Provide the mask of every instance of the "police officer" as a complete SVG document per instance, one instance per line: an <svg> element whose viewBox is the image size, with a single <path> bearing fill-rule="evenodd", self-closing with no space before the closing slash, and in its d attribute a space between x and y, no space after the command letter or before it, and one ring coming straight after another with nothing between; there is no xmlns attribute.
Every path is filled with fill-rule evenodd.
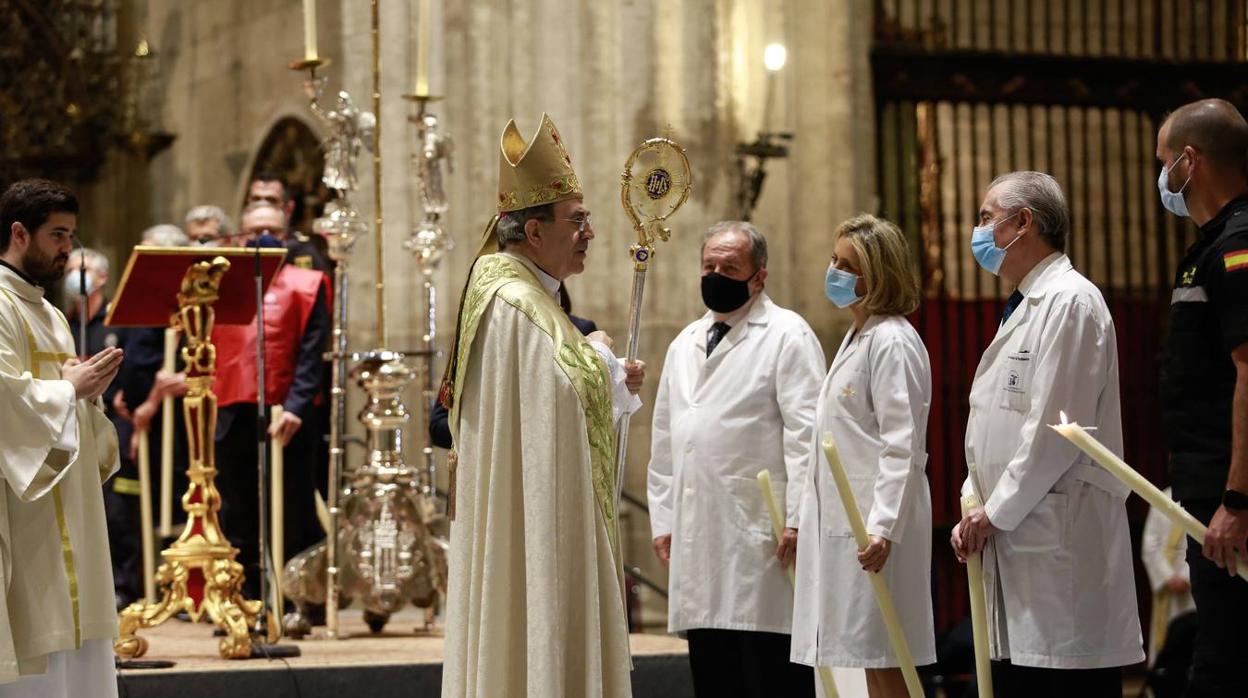
<svg viewBox="0 0 1248 698"><path fill-rule="evenodd" d="M1248 675L1242 664L1248 653L1248 583L1229 574L1235 567L1235 552L1244 557L1248 531L1248 123L1231 104L1222 100L1203 100L1180 107L1165 120L1158 133L1156 155L1163 165L1158 183L1162 204L1175 215L1191 218L1199 227L1198 239L1179 264L1171 303L1169 336L1160 386L1170 456L1169 470L1174 496L1197 518L1210 526L1203 545L1189 544L1187 556L1199 620L1189 696L1248 696Z"/></svg>

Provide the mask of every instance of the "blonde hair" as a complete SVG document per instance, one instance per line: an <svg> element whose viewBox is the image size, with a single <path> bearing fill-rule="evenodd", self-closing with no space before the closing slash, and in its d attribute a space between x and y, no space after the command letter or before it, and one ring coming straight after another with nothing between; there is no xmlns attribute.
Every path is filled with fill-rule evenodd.
<svg viewBox="0 0 1248 698"><path fill-rule="evenodd" d="M918 308L920 301L918 277L914 256L904 235L894 223L868 214L863 214L844 221L835 231L834 240L848 239L858 258L859 266L867 288L867 293L861 302L866 310L874 315L907 315Z"/></svg>

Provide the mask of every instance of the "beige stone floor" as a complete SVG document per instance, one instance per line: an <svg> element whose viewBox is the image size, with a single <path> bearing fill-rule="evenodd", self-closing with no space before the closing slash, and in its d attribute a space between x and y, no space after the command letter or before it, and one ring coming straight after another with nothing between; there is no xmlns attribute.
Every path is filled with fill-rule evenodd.
<svg viewBox="0 0 1248 698"><path fill-rule="evenodd" d="M282 640L282 644L293 644L300 647L303 656L286 659L291 667L318 667L342 665L375 665L442 662L443 641L441 629L436 627L431 633L423 630L424 614L415 610L402 612L393 617L382 633L375 635L368 631L359 611L349 610L340 615L341 628L350 635L349 639L334 641L322 639L324 628L317 628L314 636L302 641ZM196 624L172 620L159 627L138 633L149 641L149 648L143 659L176 661L176 667L164 670L125 670L141 671L145 674L182 671L224 671L286 668L281 662L261 660L223 660L217 654L218 638L212 637L213 627L203 623ZM687 642L673 636L650 634L634 634L629 637L633 655L687 654Z"/></svg>
<svg viewBox="0 0 1248 698"><path fill-rule="evenodd" d="M347 640L331 641L322 639L324 628L317 628L315 637L300 641L283 639L282 644L294 644L301 648L302 656L285 660L292 667L327 667L336 666L441 663L443 641L440 627L428 632L423 630L424 613L415 610L405 611L393 617L382 633L375 635L368 631L358 610L347 610L341 614L341 627L350 636ZM282 662L261 660L223 660L216 653L218 639L212 636L212 625L194 624L173 620L158 628L139 633L151 643L144 659L165 659L177 662L175 668L162 670L123 670L125 674L140 672L144 674L180 672L255 670L277 670L287 668ZM634 656L687 653L687 642L676 637L660 634L632 634L629 639ZM852 670L838 670L837 682L842 688L842 698L853 698L866 693L853 690L860 681ZM1136 698L1142 682L1138 676L1129 675L1124 682L1124 698Z"/></svg>

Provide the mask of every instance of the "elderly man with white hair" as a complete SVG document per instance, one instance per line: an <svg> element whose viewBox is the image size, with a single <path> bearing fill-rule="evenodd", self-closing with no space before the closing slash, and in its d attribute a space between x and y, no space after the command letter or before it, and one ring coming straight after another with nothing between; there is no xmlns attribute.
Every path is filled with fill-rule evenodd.
<svg viewBox="0 0 1248 698"><path fill-rule="evenodd" d="M189 244L190 240L186 233L176 225L168 224L159 224L150 227L143 231L141 238L141 245L169 247L184 246Z"/></svg>
<svg viewBox="0 0 1248 698"><path fill-rule="evenodd" d="M195 245L217 245L220 238L232 236L232 223L228 215L220 208L214 205L200 205L192 208L187 214L185 220L186 232Z"/></svg>
<svg viewBox="0 0 1248 698"><path fill-rule="evenodd" d="M1123 447L1115 328L1101 291L1075 269L1064 252L1071 222L1066 201L1057 180L1041 172L1014 172L997 177L987 189L971 239L971 250L980 266L1016 287L1006 304L999 329L980 360L971 389L965 451L970 473L962 494L975 493L984 504L970 511L954 528L951 542L959 558L982 551L994 682L998 694L1014 698L1121 697L1121 667L1144 660L1125 502L1128 489L1047 426L1060 422L1062 410L1073 421L1098 427L1097 438L1119 455Z"/></svg>

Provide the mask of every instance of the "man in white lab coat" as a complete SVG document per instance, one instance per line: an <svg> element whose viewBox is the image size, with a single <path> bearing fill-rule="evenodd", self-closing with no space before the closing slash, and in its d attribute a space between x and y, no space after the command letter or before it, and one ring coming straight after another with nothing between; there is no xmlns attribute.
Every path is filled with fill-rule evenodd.
<svg viewBox="0 0 1248 698"><path fill-rule="evenodd" d="M1017 287L1007 303L999 331L982 356L971 390L965 449L970 473L962 492L975 492L984 505L969 512L953 530L952 543L960 558L982 549L994 680L998 694L1014 698L1122 696L1121 667L1144 660L1124 499L1129 490L1050 428L1064 412L1072 420L1097 427L1096 437L1117 454L1123 450L1114 323L1099 290L1074 269L1064 253L1070 214L1061 188L1051 176L1036 172L1016 172L998 177L988 188L971 241L978 264Z"/></svg>
<svg viewBox="0 0 1248 698"><path fill-rule="evenodd" d="M789 663L793 589L784 572L795 556L800 499L811 447L814 413L825 366L824 351L803 318L774 304L764 292L767 256L765 238L747 222L720 222L709 229L702 245L702 297L710 311L681 331L669 346L655 403L648 491L655 551L669 568L669 632L687 632L696 696L814 696L812 669ZM776 502L785 514L787 528L777 546L756 477L764 469L770 471Z"/></svg>

